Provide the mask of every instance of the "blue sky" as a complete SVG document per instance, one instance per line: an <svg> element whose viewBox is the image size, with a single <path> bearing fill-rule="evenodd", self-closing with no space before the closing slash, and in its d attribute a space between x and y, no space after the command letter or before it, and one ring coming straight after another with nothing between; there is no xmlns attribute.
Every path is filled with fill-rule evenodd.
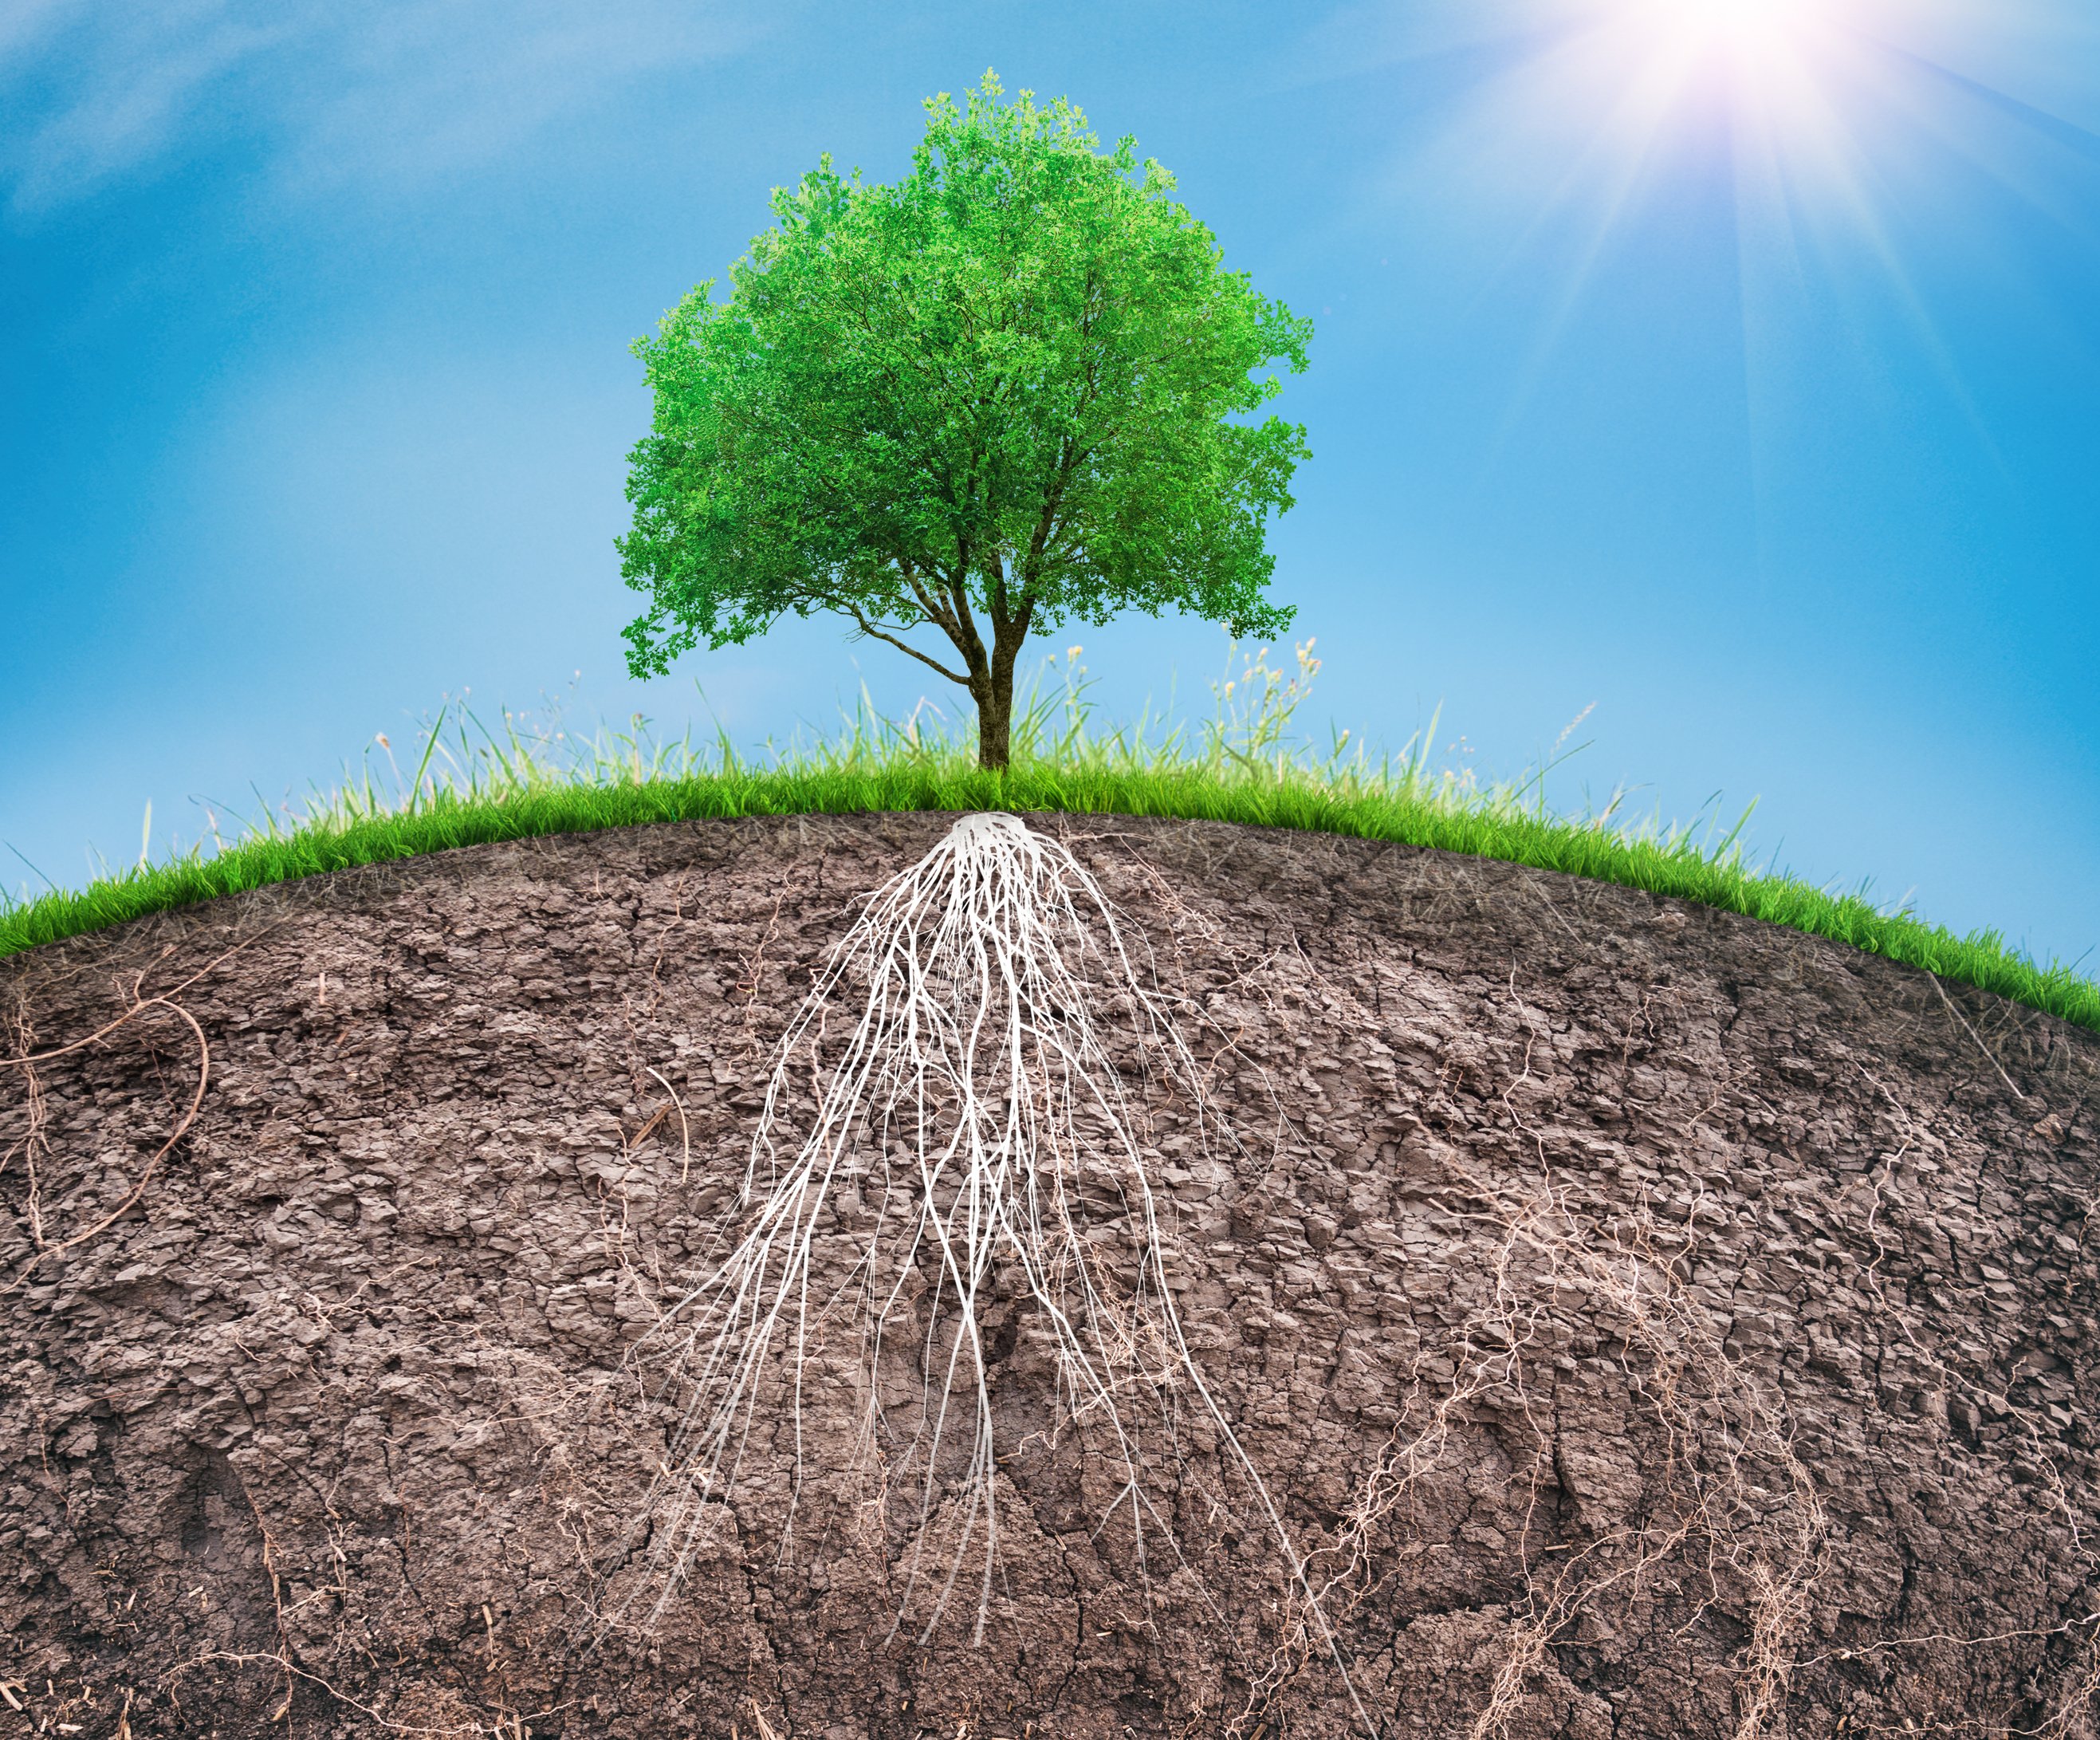
<svg viewBox="0 0 2100 1740"><path fill-rule="evenodd" d="M1487 772L1515 772L1592 704L1557 796L1571 805L1624 784L1669 815L1758 799L1752 845L1801 874L1873 888L1960 930L1990 925L2041 956L2100 956L2100 11L2072 0L1510 0L1308 5L749 5L409 0L377 6L15 0L0 21L0 832L10 887L136 856L148 800L157 850L201 830L201 799L239 809L299 789L466 687L483 705L575 691L584 713L705 724L693 680L742 740L827 722L865 677L885 706L908 707L924 685L901 656L816 620L645 685L625 678L617 631L638 603L616 579L626 452L648 416L630 341L766 223L766 194L830 152L880 179L904 166L928 96L982 74L1079 102L1105 138L1133 132L1258 285L1316 320L1312 368L1285 395L1316 454L1275 537L1278 589L1326 659L1312 713L1396 744L1432 714ZM1079 635L1111 711L1202 690L1224 657L1218 630L1170 619Z"/></svg>

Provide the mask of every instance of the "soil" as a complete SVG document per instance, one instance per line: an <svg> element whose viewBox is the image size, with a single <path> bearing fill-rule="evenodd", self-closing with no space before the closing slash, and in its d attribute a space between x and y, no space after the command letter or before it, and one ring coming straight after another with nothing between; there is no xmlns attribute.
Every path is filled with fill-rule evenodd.
<svg viewBox="0 0 2100 1740"><path fill-rule="evenodd" d="M1 1049L0 1113L0 1734L965 1737L1160 1735L1644 1737L2095 1732L2100 1594L2100 1037L1823 940L1643 893L1413 849L1206 824L1048 817L1132 923L1232 1134L1198 1141L1186 1097L1142 1107L1181 1320L1204 1377L1278 1508L1339 1647L1331 1651L1215 1433L1147 1438L1148 1557L1083 1431L1051 1432L1057 1398L1024 1321L992 1325L1003 1537L981 1638L962 1601L925 1637L898 1621L900 1531L838 1503L785 1530L790 1409L746 1448L746 1484L651 1627L648 1517L679 1395L645 1354L734 1205L774 1046L861 895L930 847L951 818L883 815L680 825L477 848L261 891L0 962ZM840 1493L841 1384L812 1381L800 1424L805 1462ZM782 1115L814 1102L792 1078Z"/></svg>

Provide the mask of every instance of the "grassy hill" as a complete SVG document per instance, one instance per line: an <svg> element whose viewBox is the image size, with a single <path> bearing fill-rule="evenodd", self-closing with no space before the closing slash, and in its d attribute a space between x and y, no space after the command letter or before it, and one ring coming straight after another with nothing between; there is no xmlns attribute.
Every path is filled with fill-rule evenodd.
<svg viewBox="0 0 2100 1740"><path fill-rule="evenodd" d="M0 956L177 907L295 878L482 842L660 823L792 813L995 810L1183 817L1323 832L1507 860L1685 899L1825 937L2100 1030L2100 985L2061 963L2036 964L1987 930L1960 937L1910 912L1750 864L1741 835L1747 813L1728 829L1629 817L1619 793L1596 811L1572 817L1548 810L1543 793L1550 760L1515 780L1490 784L1432 760L1433 724L1397 755L1375 759L1339 740L1321 752L1290 733L1318 662L1302 648L1295 673L1279 670L1259 652L1217 691L1215 715L1193 731L1146 719L1127 729L1103 729L1070 660L1037 687L1016 723L1014 766L1003 775L977 769L966 731L921 720L885 721L865 705L835 740L749 758L729 745L655 741L638 718L631 731L576 737L560 723L508 715L492 731L464 708L447 708L427 726L413 776L403 775L382 737L383 777L370 753L333 788L168 860L108 874L84 887L0 904Z"/></svg>

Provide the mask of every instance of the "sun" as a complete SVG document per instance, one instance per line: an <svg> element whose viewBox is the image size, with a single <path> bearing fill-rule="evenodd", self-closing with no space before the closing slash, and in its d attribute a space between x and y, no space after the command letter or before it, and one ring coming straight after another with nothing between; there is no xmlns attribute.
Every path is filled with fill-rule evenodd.
<svg viewBox="0 0 2100 1740"><path fill-rule="evenodd" d="M1579 128L1588 117L1590 147L1650 161L1723 130L1739 143L1756 139L1767 154L1791 159L1796 169L1814 170L1810 158L1829 159L1846 126L1868 36L1860 29L1876 0L1557 0L1560 28L1519 79L1529 86L1525 104L1542 117L1560 114Z"/></svg>
<svg viewBox="0 0 2100 1740"><path fill-rule="evenodd" d="M1810 77L1838 46L1844 24L1845 0L1606 0L1596 20L1631 58L1659 62L1687 77L1718 73L1736 80L1758 81L1778 74Z"/></svg>
<svg viewBox="0 0 2100 1740"><path fill-rule="evenodd" d="M1719 46L1757 47L1786 42L1814 15L1812 10L1798 0L1645 0L1645 3L1678 29L1695 38Z"/></svg>

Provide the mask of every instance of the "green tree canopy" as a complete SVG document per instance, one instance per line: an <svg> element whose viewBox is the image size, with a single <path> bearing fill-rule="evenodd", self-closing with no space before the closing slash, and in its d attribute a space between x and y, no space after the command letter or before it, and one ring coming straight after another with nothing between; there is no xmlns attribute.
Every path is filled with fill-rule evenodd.
<svg viewBox="0 0 2100 1740"><path fill-rule="evenodd" d="M702 283L636 347L655 395L653 428L631 453L632 530L619 541L624 577L650 603L624 632L635 675L657 673L704 638L712 648L750 640L788 612L836 612L966 688L977 704L983 765L1007 765L1016 662L1029 634L1130 611L1192 612L1244 636L1279 634L1292 614L1264 597L1274 562L1264 546L1268 516L1286 509L1305 431L1275 417L1241 422L1281 391L1269 364L1304 369L1311 325L1224 267L1215 237L1173 198L1174 179L1126 139L1103 153L1081 113L1063 99L1039 108L1026 91L1009 104L991 73L961 108L937 95L909 175L880 187L820 167L771 202L778 220L732 268L727 301ZM930 628L949 643L930 653L907 637Z"/></svg>

